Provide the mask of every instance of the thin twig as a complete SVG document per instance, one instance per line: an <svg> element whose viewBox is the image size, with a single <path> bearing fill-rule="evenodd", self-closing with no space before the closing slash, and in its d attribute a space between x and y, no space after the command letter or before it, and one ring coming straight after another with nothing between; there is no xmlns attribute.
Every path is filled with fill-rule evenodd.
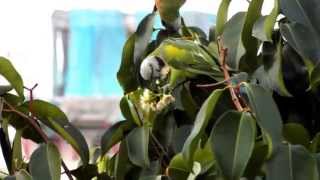
<svg viewBox="0 0 320 180"><path fill-rule="evenodd" d="M229 81L231 80L229 79L225 80L215 83L207 84L200 84L196 85L196 87L201 88L211 88L221 85L225 84Z"/></svg>
<svg viewBox="0 0 320 180"><path fill-rule="evenodd" d="M221 68L223 71L224 76L225 80L226 82L227 80L227 85L233 102L237 110L241 112L243 111L243 108L237 95L230 81L230 75L227 68L226 62L227 52L227 48L224 48L220 39L219 38L217 42L218 44L219 56Z"/></svg>
<svg viewBox="0 0 320 180"><path fill-rule="evenodd" d="M154 135L151 131L150 134L152 139L160 149L166 157L168 160L169 158L169 154L168 153L162 145Z"/></svg>
<svg viewBox="0 0 320 180"><path fill-rule="evenodd" d="M11 104L4 100L4 104L8 106L9 109L6 109L6 111L14 112L15 113L28 121L28 122L37 132L46 143L49 143L50 141L48 137L43 131L40 126L36 123L37 121L38 120L33 117L31 117L15 109ZM70 180L73 180L73 178L70 171L67 167L63 160L62 162L62 167L63 167L66 174Z"/></svg>

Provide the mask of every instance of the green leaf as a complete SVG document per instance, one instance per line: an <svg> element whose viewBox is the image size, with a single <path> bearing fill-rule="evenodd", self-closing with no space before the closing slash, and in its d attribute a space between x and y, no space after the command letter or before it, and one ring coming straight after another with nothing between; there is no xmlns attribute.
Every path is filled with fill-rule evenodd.
<svg viewBox="0 0 320 180"><path fill-rule="evenodd" d="M135 65L140 65L141 59L151 39L151 36L153 32L153 27L156 13L150 13L141 21L137 28L135 40L134 51L134 61Z"/></svg>
<svg viewBox="0 0 320 180"><path fill-rule="evenodd" d="M320 84L320 63L318 63L314 68L312 71L310 79L310 83L313 90L316 90Z"/></svg>
<svg viewBox="0 0 320 180"><path fill-rule="evenodd" d="M9 139L8 126L8 120L5 118L3 118L3 109L4 103L3 98L0 98L0 144L2 155L6 165L8 171L11 175L13 173L12 164L12 155L11 144Z"/></svg>
<svg viewBox="0 0 320 180"><path fill-rule="evenodd" d="M317 49L320 49L320 35L314 32L310 29L304 25L296 22L291 22L289 23L281 23L280 26L281 33L290 45L293 48L303 57L307 59L310 59L313 64L317 64L320 58L320 54Z"/></svg>
<svg viewBox="0 0 320 180"><path fill-rule="evenodd" d="M236 180L241 178L248 163L254 148L256 132L256 128L255 121L249 113L242 113L234 111L228 111L220 117L216 125L213 129L210 139L215 158L225 177L230 180Z"/></svg>
<svg viewBox="0 0 320 180"><path fill-rule="evenodd" d="M140 120L138 111L136 105L131 101L130 97L134 96L132 95L130 96L131 92L129 95L125 95L121 100L120 103L120 107L122 114L124 117L126 119L133 122L138 126L141 126L142 124L142 122Z"/></svg>
<svg viewBox="0 0 320 180"><path fill-rule="evenodd" d="M164 176L158 175L159 176L153 175L155 176L148 176L142 177L138 180L162 180L162 177Z"/></svg>
<svg viewBox="0 0 320 180"><path fill-rule="evenodd" d="M263 166L267 158L268 152L268 145L262 142L256 142L255 147L250 158L245 171L244 173L244 177L246 177L249 179L253 179L258 176L261 175L263 175Z"/></svg>
<svg viewBox="0 0 320 180"><path fill-rule="evenodd" d="M150 164L150 166L143 169L142 170L140 173L140 177L139 180L144 179L144 177L154 177L159 174L161 174L161 166L160 161L156 160L157 161L152 161Z"/></svg>
<svg viewBox="0 0 320 180"><path fill-rule="evenodd" d="M292 145L288 144L286 145L281 145L277 150L274 155L270 160L266 162L266 180L284 179L287 180L319 180L317 169L317 163L315 159L303 146L297 145Z"/></svg>
<svg viewBox="0 0 320 180"><path fill-rule="evenodd" d="M40 100L34 100L31 105L31 107L35 116L43 123L59 134L66 141L73 147L80 156L83 163L86 164L89 162L89 149L84 137L83 136L80 131L69 122L67 116L56 106L47 102Z"/></svg>
<svg viewBox="0 0 320 180"><path fill-rule="evenodd" d="M263 2L263 0L255 0L250 3L249 7L247 12L240 12L233 16L228 22L225 26L222 36L223 47L228 49L228 55L226 60L229 66L233 69L239 70L238 69L250 72L256 67L257 63L256 57L258 49L258 43L256 39L252 35L252 30L253 26L256 21L261 15L260 13Z"/></svg>
<svg viewBox="0 0 320 180"><path fill-rule="evenodd" d="M3 179L5 180L33 180L33 179L26 170L22 169L21 170L17 172L14 176L8 176Z"/></svg>
<svg viewBox="0 0 320 180"><path fill-rule="evenodd" d="M283 62L284 60L282 56L282 48L283 50L282 41L280 40L275 40L274 38L274 43L267 42L263 43L262 52L262 54L263 66L260 68L255 72L255 76L259 82L259 86L260 85L266 88L271 89L283 96L291 97L292 96L285 86L283 71Z"/></svg>
<svg viewBox="0 0 320 180"><path fill-rule="evenodd" d="M228 11L231 0L222 0L219 7L217 15L216 26L215 31L216 39L223 33L224 27L227 21Z"/></svg>
<svg viewBox="0 0 320 180"><path fill-rule="evenodd" d="M174 136L176 133L177 125L176 120L172 112L167 114L160 114L154 122L152 126L152 132L159 142L165 149L170 148L174 141Z"/></svg>
<svg viewBox="0 0 320 180"><path fill-rule="evenodd" d="M114 168L115 175L114 175L117 180L125 180L125 177L128 171L131 167L131 164L128 157L128 153L126 141L122 141L120 144L119 152L115 157L115 170Z"/></svg>
<svg viewBox="0 0 320 180"><path fill-rule="evenodd" d="M257 122L260 127L262 131L264 140L268 143L269 149L268 154L268 158L270 158L275 149L281 144L282 140L282 122L280 114L276 104L273 99L271 92L268 91L259 86L253 84L245 83L241 83L241 92L242 96L247 98L247 102L255 115Z"/></svg>
<svg viewBox="0 0 320 180"><path fill-rule="evenodd" d="M182 154L176 154L171 160L169 166L168 173L169 171L169 176L173 179L181 180L183 179L187 179L189 175L190 171L188 167L187 163L184 159Z"/></svg>
<svg viewBox="0 0 320 180"><path fill-rule="evenodd" d="M150 162L148 153L149 139L149 135L150 131L148 126L144 125L145 126L135 128L127 135L126 139L128 154L128 156L131 162L136 165L141 167L145 167L149 166Z"/></svg>
<svg viewBox="0 0 320 180"><path fill-rule="evenodd" d="M194 119L194 118L196 115L198 108L198 107L191 94L190 89L190 84L186 85L183 85L179 86L173 91L173 95L175 98L175 108L186 112L186 113L190 119Z"/></svg>
<svg viewBox="0 0 320 180"><path fill-rule="evenodd" d="M183 148L185 142L188 137L189 136L192 129L192 125L183 125L176 129L176 131L175 131L172 144L174 152L177 153L181 152Z"/></svg>
<svg viewBox="0 0 320 180"><path fill-rule="evenodd" d="M315 65L319 61L320 57L319 48L320 50L320 25L319 27L320 20L318 17L318 10L320 6L319 1L315 0L310 0L306 1L302 0L281 0L280 3L282 13L289 19L290 23L282 23L280 26L283 35L288 42L299 54L305 58L312 60Z"/></svg>
<svg viewBox="0 0 320 180"><path fill-rule="evenodd" d="M24 92L23 85L23 81L21 77L9 60L3 57L0 57L0 73L10 84L13 87L20 97L20 98L24 99Z"/></svg>
<svg viewBox="0 0 320 180"><path fill-rule="evenodd" d="M317 133L311 142L310 146L309 147L310 151L314 153L316 153L320 152L320 133Z"/></svg>
<svg viewBox="0 0 320 180"><path fill-rule="evenodd" d="M195 152L198 145L198 143L204 132L215 108L224 90L215 90L207 99L202 105L202 106L198 113L195 121L194 126L189 136L185 142L182 151L183 156L187 162L192 162L194 153Z"/></svg>
<svg viewBox="0 0 320 180"><path fill-rule="evenodd" d="M307 148L308 148L310 140L310 136L308 132L302 125L295 123L288 123L284 125L283 130L283 135L285 139L286 140L290 143L294 145L302 145Z"/></svg>
<svg viewBox="0 0 320 180"><path fill-rule="evenodd" d="M13 173L12 168L12 155L11 146L7 131L3 128L0 128L0 142L2 155L6 165L8 172Z"/></svg>
<svg viewBox="0 0 320 180"><path fill-rule="evenodd" d="M16 106L21 105L19 104L23 103L23 99L22 101L21 98L18 98L20 97L13 94L7 93L5 94L2 95L2 96L5 100L11 104L11 105Z"/></svg>
<svg viewBox="0 0 320 180"><path fill-rule="evenodd" d="M123 139L127 132L133 128L133 126L132 122L125 120L127 121L122 121L118 122L109 128L103 135L101 139L101 155L103 155L108 152L111 147L116 144Z"/></svg>
<svg viewBox="0 0 320 180"><path fill-rule="evenodd" d="M60 180L61 160L59 152L55 145L51 143L47 144L41 144L39 148L34 151L31 157L29 165L30 171L32 176L34 180L45 180L43 179L50 180Z"/></svg>
<svg viewBox="0 0 320 180"><path fill-rule="evenodd" d="M2 96L13 89L12 86L8 85L3 85L5 86L0 86L0 95Z"/></svg>
<svg viewBox="0 0 320 180"><path fill-rule="evenodd" d="M117 78L120 85L122 86L124 93L128 93L137 89L139 84L137 80L136 76L132 75L128 76L128 74L135 74L136 72L134 61L134 56L135 40L136 34L134 33L129 37L124 46L122 52L122 59L120 67L117 73Z"/></svg>
<svg viewBox="0 0 320 180"><path fill-rule="evenodd" d="M23 163L21 142L22 130L17 130L14 139L12 149L12 170L14 171L20 169Z"/></svg>
<svg viewBox="0 0 320 180"><path fill-rule="evenodd" d="M272 32L273 32L276 21L279 14L280 9L279 4L279 0L274 0L274 6L270 14L266 16L260 17L254 25L253 30L253 36L257 38L262 41L265 41L272 42Z"/></svg>
<svg viewBox="0 0 320 180"><path fill-rule="evenodd" d="M76 169L71 171L71 174L75 176L77 179L78 180L88 180L93 178L94 177L98 175L98 171L97 166L92 164L88 164L88 165L81 166Z"/></svg>
<svg viewBox="0 0 320 180"><path fill-rule="evenodd" d="M212 151L211 144L209 141L208 144L207 142L203 148L199 147L199 149L198 147L194 155L194 161L200 163L201 167L201 171L200 174L204 174L205 173L211 168L212 168L215 163L215 160Z"/></svg>

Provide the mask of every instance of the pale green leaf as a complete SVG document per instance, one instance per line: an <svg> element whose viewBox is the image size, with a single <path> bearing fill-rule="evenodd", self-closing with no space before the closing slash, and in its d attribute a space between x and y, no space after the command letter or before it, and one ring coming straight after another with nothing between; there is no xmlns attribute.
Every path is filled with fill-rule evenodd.
<svg viewBox="0 0 320 180"><path fill-rule="evenodd" d="M260 17L254 25L253 30L253 36L257 38L262 41L267 41L272 42L272 35L277 18L279 14L280 7L279 6L279 0L274 0L274 6L270 14L266 16Z"/></svg>
<svg viewBox="0 0 320 180"><path fill-rule="evenodd" d="M217 15L216 26L215 31L216 39L223 33L224 27L227 21L228 11L231 0L222 0L219 7Z"/></svg>
<svg viewBox="0 0 320 180"><path fill-rule="evenodd" d="M3 57L0 57L0 75L2 75L10 84L15 90L22 99L24 99L24 94L23 81L21 77L12 64L9 60Z"/></svg>
<svg viewBox="0 0 320 180"><path fill-rule="evenodd" d="M45 180L43 179L50 180L60 180L61 164L61 158L58 150L54 144L48 143L50 144L41 144L39 148L34 151L31 157L30 162L30 171L32 176L34 180Z"/></svg>

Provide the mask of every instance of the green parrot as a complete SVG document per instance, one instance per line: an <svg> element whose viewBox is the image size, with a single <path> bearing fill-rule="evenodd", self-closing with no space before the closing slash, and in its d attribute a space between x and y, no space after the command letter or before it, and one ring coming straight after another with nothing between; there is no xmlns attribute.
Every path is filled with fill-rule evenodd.
<svg viewBox="0 0 320 180"><path fill-rule="evenodd" d="M179 27L181 23L181 20L179 12L180 9L185 2L187 0L155 0L156 6L159 12L161 19L167 24L175 28Z"/></svg>
<svg viewBox="0 0 320 180"><path fill-rule="evenodd" d="M218 81L223 80L223 74L220 69L219 65L213 57L208 52L205 47L195 43L194 41L177 38L170 38L163 41L158 48L157 48L144 59L141 64L140 69L140 73L141 77L145 80L149 80L164 79L169 77L169 87L175 87L178 83L183 81L187 78L192 78L198 75L205 75L209 76Z"/></svg>

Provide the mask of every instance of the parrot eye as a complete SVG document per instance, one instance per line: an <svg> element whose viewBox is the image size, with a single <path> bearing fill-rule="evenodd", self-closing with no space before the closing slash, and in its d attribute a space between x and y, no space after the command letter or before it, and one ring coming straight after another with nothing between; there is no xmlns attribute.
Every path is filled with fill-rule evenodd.
<svg viewBox="0 0 320 180"><path fill-rule="evenodd" d="M142 61L140 68L140 74L143 79L146 80L156 79L161 77L161 70L165 65L164 61L160 58L155 56L150 56L146 58Z"/></svg>

